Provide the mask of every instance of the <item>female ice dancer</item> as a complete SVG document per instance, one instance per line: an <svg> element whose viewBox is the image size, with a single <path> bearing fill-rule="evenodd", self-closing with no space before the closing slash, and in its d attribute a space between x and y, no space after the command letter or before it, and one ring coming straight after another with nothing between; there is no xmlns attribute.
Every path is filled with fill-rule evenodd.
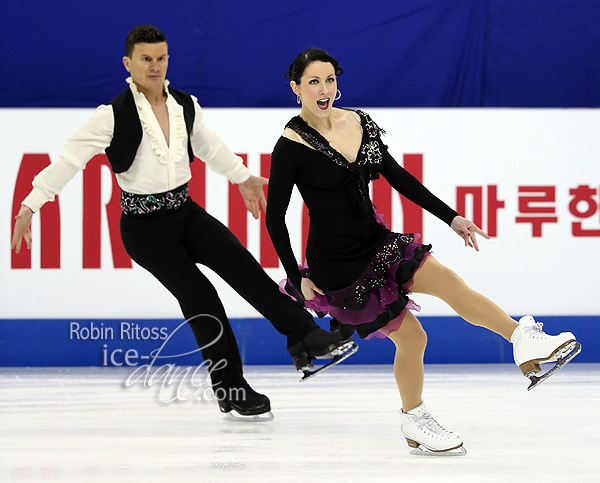
<svg viewBox="0 0 600 483"><path fill-rule="evenodd" d="M425 452L464 454L463 441L457 433L443 428L428 412L422 400L424 369L423 359L427 337L418 319L408 310L415 306L407 296L410 292L430 294L442 299L459 315L472 324L488 328L513 343L515 361L525 375L535 382L542 362L559 361L555 368L574 357L580 347L571 332L549 337L530 315L515 321L493 302L469 288L457 274L443 265L430 254L431 245L421 245L413 234L393 233L377 219L369 195L369 182L381 175L399 192L449 225L464 241L465 245L478 249L476 234L489 238L478 226L461 216L430 192L414 177L398 165L381 139L383 132L365 112L332 107L340 95L336 78L343 73L338 62L323 50L310 49L299 54L290 66L286 76L301 108L300 114L289 121L272 154L266 221L274 245L288 276L286 291L311 309L328 314L341 323L341 332L357 332L361 338L390 338L396 346L394 373L402 401L402 431L409 445ZM310 213L310 227L306 249L307 267L299 268L291 247L285 219L292 189L296 184Z"/></svg>

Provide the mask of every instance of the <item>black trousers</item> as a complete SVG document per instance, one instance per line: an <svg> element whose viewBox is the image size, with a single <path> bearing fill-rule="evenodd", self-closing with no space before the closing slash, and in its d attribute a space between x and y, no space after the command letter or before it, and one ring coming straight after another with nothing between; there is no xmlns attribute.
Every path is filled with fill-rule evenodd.
<svg viewBox="0 0 600 483"><path fill-rule="evenodd" d="M212 387L234 387L242 374L242 362L235 337L216 289L196 264L205 265L216 273L259 312L272 323L279 332L288 337L288 347L299 341L317 325L311 316L305 310L279 291L278 287L230 230L189 198L179 209L163 211L146 215L122 215L120 224L122 241L127 252L135 262L155 276L178 300L184 316L191 327L205 362L219 368L211 371Z"/></svg>

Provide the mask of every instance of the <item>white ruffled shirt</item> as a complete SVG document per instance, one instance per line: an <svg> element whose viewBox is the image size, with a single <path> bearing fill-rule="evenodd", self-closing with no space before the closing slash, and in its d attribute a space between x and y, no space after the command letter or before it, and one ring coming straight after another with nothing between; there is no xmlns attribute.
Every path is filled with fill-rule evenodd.
<svg viewBox="0 0 600 483"><path fill-rule="evenodd" d="M165 80L164 89L167 94L166 102L169 118L169 146L147 99L137 88L130 76L127 80L134 97L143 130L142 139L132 165L126 172L115 174L119 185L125 191L137 194L161 193L179 187L191 179L187 142L188 138L183 109L168 91L169 81ZM110 145L114 129L114 117L111 105L100 105L89 120L73 135L67 140L59 157L35 177L32 190L22 203L35 212L46 202L53 201L70 179L85 166L90 159ZM203 124L203 114L196 97L192 96L195 112L195 117L190 139L194 155L206 163L213 171L225 176L233 183L242 183L252 176L240 157L235 155L223 142L221 136Z"/></svg>

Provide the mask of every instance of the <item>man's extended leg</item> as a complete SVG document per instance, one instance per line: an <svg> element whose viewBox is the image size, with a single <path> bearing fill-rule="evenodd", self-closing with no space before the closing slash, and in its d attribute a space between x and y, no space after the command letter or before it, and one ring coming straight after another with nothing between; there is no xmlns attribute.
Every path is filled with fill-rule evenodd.
<svg viewBox="0 0 600 483"><path fill-rule="evenodd" d="M298 367L301 352L309 356L326 356L338 347L342 346L343 342L338 333L332 334L320 329L306 310L279 291L277 284L268 276L260 265L229 229L207 213L198 205L186 228L185 243L188 250L197 262L204 264L213 270L220 276L237 292L273 324L278 331L288 337L288 348Z"/></svg>

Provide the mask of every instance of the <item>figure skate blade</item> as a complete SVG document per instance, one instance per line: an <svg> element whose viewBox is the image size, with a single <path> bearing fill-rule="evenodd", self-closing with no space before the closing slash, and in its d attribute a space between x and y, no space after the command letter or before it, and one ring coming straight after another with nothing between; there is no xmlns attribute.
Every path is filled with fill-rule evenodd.
<svg viewBox="0 0 600 483"><path fill-rule="evenodd" d="M410 452L411 455L424 456L446 457L449 456L464 456L467 454L467 450L462 446L451 450L443 451L433 451L419 444L418 448L414 449Z"/></svg>
<svg viewBox="0 0 600 483"><path fill-rule="evenodd" d="M302 370L304 376L300 379L300 383L306 380L315 376L321 372L330 368L340 363L355 353L356 353L359 347L357 343L353 342L349 342L348 344L345 344L339 348L340 353L334 356L334 358L328 363L312 371L305 369Z"/></svg>
<svg viewBox="0 0 600 483"><path fill-rule="evenodd" d="M543 382L569 362L581 351L581 344L574 340L572 343L560 350L560 354L557 354L557 360L555 365L549 370L541 376L535 375L529 375L528 378L530 379L531 383L527 390L529 391L536 387Z"/></svg>
<svg viewBox="0 0 600 483"><path fill-rule="evenodd" d="M226 414L226 415L223 419L229 422L241 422L245 423L250 422L266 422L271 421L275 418L271 411L264 413L256 415L240 415L237 411L233 410Z"/></svg>

